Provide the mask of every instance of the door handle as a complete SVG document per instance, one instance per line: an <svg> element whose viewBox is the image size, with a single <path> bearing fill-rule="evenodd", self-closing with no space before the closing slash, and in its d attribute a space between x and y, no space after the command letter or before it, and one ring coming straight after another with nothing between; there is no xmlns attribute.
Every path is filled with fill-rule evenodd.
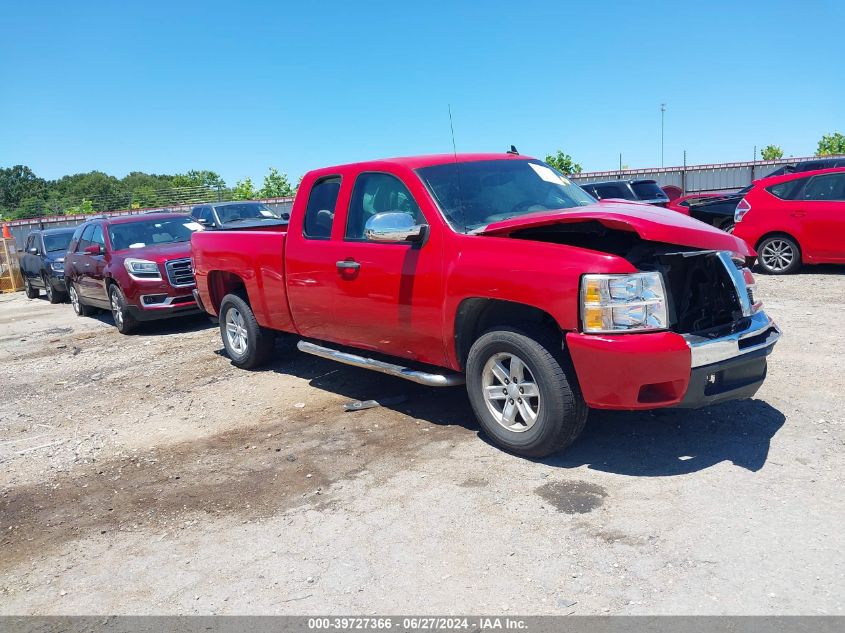
<svg viewBox="0 0 845 633"><path fill-rule="evenodd" d="M341 260L336 262L336 267L340 270L357 270L360 268L360 264L353 260Z"/></svg>

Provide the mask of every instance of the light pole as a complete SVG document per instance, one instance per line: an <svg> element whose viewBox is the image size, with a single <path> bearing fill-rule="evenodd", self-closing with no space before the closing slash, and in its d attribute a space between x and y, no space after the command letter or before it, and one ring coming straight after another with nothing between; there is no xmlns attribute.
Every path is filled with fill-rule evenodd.
<svg viewBox="0 0 845 633"><path fill-rule="evenodd" d="M666 107L666 103L661 103L661 167L665 166L664 165L664 122Z"/></svg>

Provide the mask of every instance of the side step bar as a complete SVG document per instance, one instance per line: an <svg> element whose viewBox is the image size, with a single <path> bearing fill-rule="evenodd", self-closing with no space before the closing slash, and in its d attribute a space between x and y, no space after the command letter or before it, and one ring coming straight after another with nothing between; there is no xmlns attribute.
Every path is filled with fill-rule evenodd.
<svg viewBox="0 0 845 633"><path fill-rule="evenodd" d="M436 387L448 387L461 385L465 383L464 376L457 373L437 374L424 372L393 364L325 347L306 341L299 341L297 345L298 349L305 353L332 360L345 364L363 368L394 376L424 385Z"/></svg>

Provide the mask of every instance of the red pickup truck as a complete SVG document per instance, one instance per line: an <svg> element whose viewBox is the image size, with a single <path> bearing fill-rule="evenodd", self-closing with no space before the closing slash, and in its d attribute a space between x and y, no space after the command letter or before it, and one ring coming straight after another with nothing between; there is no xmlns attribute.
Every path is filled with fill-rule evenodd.
<svg viewBox="0 0 845 633"><path fill-rule="evenodd" d="M540 457L562 449L576 438L584 426L589 408L637 410L671 406L692 407L753 396L766 376L766 358L781 334L755 297L753 279L746 265L755 255L744 242L724 232L672 211L635 202L599 202L542 161L510 154L468 154L389 159L319 169L304 176L287 224L272 219L241 230L203 231L191 235L197 302L218 318L224 346L234 365L250 368L269 360L276 335L296 336L300 351L435 386L465 385L482 430L498 445L517 454Z"/></svg>

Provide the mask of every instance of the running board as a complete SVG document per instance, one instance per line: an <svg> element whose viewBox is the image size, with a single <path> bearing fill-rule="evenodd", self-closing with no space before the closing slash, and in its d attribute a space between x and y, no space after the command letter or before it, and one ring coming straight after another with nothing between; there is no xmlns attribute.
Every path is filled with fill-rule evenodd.
<svg viewBox="0 0 845 633"><path fill-rule="evenodd" d="M336 350L305 341L299 341L297 345L298 349L305 353L332 360L345 364L363 368L394 376L424 385L436 387L448 387L461 385L465 383L464 376L458 373L438 374L424 372L397 365Z"/></svg>

